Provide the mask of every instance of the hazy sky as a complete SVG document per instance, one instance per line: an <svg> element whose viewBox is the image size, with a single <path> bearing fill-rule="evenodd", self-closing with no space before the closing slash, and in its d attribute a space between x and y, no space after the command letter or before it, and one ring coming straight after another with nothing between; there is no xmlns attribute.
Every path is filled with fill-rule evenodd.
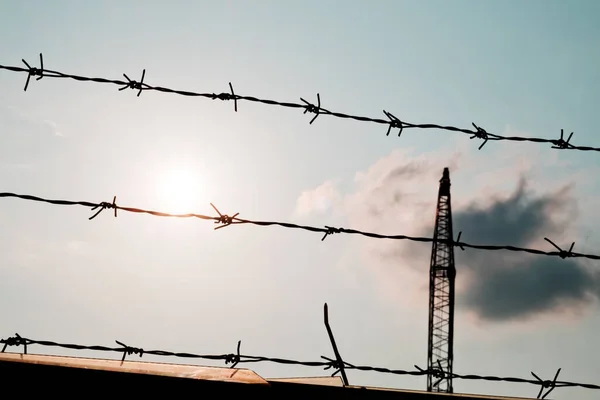
<svg viewBox="0 0 600 400"><path fill-rule="evenodd" d="M479 141L459 133L416 129L386 136L386 126L321 116L311 126L302 111L240 101L236 114L232 103L153 92L118 91L115 86L56 79L33 81L24 93L25 75L0 70L0 191L76 200L111 201L115 194L120 205L168 211L212 214L211 201L223 212L246 218L338 226L394 234L432 235L439 177L447 165L451 173L455 232L462 231L463 241L479 244L507 244L553 250L543 237L583 253L600 253L599 217L594 206L600 198L600 153L558 150L532 143L491 142L478 152ZM0 65L22 65L21 57L36 65L41 51L47 68L75 74L121 79L123 73L136 80L145 68L148 84L212 93L226 92L230 81L238 94L295 102L301 97L314 102L319 92L323 108L381 118L383 109L410 123L434 123L470 128L472 121L493 133L558 138L561 130L574 133L573 144L600 147L595 118L600 98L600 2L594 1L257 1L190 1L20 2L0 0ZM319 234L273 227L234 226L214 232L212 222L105 212L91 222L86 208L54 206L14 199L0 200L0 308L3 338L14 334L61 342L110 345L117 339L137 347L216 354L232 352L241 338L243 353L318 361L331 353L321 308L326 301L341 354L350 363L405 369L426 365L428 275L430 246L335 235L321 243ZM599 263L513 253L456 250L458 292L455 331L455 372L531 378L530 370L549 380L560 366L563 380L598 383ZM536 386L456 380L454 391L535 397ZM349 371L350 383L425 390L425 379ZM265 377L323 375L327 371L270 364L246 365ZM582 389L557 389L553 399L597 399L597 393ZM35 347L30 351L98 357L119 357L95 352L71 352ZM143 357L168 362L193 361Z"/></svg>

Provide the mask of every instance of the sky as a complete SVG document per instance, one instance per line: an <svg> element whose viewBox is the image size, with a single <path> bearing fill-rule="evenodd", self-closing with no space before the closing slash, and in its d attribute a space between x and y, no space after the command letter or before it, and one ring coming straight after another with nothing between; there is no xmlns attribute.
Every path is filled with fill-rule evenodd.
<svg viewBox="0 0 600 400"><path fill-rule="evenodd" d="M409 129L386 136L387 126L322 115L314 122L300 110L239 101L236 113L232 103L156 92L118 91L116 86L60 79L33 80L24 92L25 74L0 70L0 191L69 200L116 201L120 205L164 211L215 214L211 202L222 212L244 218L343 227L388 234L432 236L439 180L445 166L450 169L454 231L467 243L553 249L544 236L564 248L575 242L574 252L599 254L599 216L594 206L600 198L599 153L552 149L548 143L489 142L479 151L479 141L457 132ZM495 134L558 139L561 130L573 133L572 144L600 147L595 118L600 96L600 3L593 1L329 1L129 1L29 3L0 0L0 65L36 65L42 52L46 69L112 79L139 78L144 68L147 84L210 93L228 92L230 81L237 94L292 102L320 100L327 110L381 119L385 109L404 121L472 128L472 122ZM211 221L104 212L90 222L91 210L5 198L0 200L0 288L1 338L14 335L66 343L113 345L115 339L141 348L218 354L234 352L239 339L242 353L314 361L333 354L323 322L323 303L329 304L330 322L342 357L350 363L411 370L427 363L429 245L335 234L321 242L321 234L291 229L237 225L215 231ZM560 379L598 384L595 343L600 325L600 263L498 251L456 250L457 283L454 372L462 374L552 378L561 367ZM455 392L536 397L538 387L521 384L455 380ZM426 378L348 371L350 384L426 390ZM329 370L261 363L245 365L264 377L325 376ZM551 395L556 399L586 400L598 397L594 390L559 388ZM96 357L120 357L110 354L32 347L29 352ZM224 365L219 363L145 357L141 360Z"/></svg>

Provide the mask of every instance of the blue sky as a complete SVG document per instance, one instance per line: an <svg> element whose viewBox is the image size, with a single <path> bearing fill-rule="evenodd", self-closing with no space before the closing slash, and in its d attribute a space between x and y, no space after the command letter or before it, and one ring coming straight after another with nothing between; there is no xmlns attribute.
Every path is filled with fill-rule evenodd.
<svg viewBox="0 0 600 400"><path fill-rule="evenodd" d="M385 126L320 116L311 126L302 111L242 102L236 114L231 103L151 92L118 91L114 86L53 79L32 82L24 93L25 75L0 70L0 191L78 200L110 201L115 194L120 205L211 214L210 201L229 214L240 212L240 217L341 226L393 234L431 232L438 181L444 166L450 166L456 229L467 242L491 244L521 244L549 250L545 235L564 247L576 240L576 252L598 253L597 216L599 153L553 150L546 144L493 142L478 151L478 142L455 132L409 130L386 138ZM405 121L470 127L473 121L492 133L557 138L561 130L574 131L573 144L600 147L595 118L600 90L600 2L504 1L251 2L233 1L133 1L26 3L0 1L1 65L21 65L21 58L36 64L41 51L47 68L77 74L120 79L124 73L136 80L145 68L148 84L208 92L226 92L230 81L238 94L288 101L315 100L320 92L323 108L380 118L384 108ZM107 212L90 222L88 210L6 199L0 202L1 235L0 300L4 338L17 332L28 337L88 344L110 344L115 338L139 347L207 353L231 352L240 338L244 353L316 360L331 353L322 319L322 303L329 303L331 321L341 353L349 362L408 369L426 362L428 247L335 235L322 242L319 235L293 230L240 226L214 231L212 223L121 213L115 220ZM458 287L454 372L529 377L532 370L549 379L559 366L564 380L595 382L599 374L591 344L599 328L597 264L468 250L457 254ZM350 383L425 390L425 379L350 371ZM455 381L456 392L535 396L537 388L512 384ZM264 377L320 375L323 371L276 365L249 365ZM595 393L581 389L559 389L554 399L592 399ZM413 171L388 179L396 170Z"/></svg>

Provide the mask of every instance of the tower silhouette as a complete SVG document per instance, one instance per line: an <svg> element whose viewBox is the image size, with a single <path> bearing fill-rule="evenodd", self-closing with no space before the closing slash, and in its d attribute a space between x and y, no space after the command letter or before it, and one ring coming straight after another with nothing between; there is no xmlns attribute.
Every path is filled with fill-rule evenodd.
<svg viewBox="0 0 600 400"><path fill-rule="evenodd" d="M449 168L444 168L439 188L430 266L429 305L428 360L427 392L438 392L453 393L452 377L453 367L453 338L455 291L455 278L456 274L454 254L452 221ZM442 369L443 373L441 378L433 375L430 371Z"/></svg>

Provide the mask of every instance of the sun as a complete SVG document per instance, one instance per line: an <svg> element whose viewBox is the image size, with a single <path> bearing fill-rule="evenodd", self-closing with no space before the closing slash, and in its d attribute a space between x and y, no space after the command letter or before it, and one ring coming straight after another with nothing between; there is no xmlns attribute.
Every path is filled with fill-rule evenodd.
<svg viewBox="0 0 600 400"><path fill-rule="evenodd" d="M164 171L157 176L156 181L156 196L161 207L161 211L177 214L198 213L200 210L205 208L206 196L206 183L202 182L198 173L192 169L180 168L173 168Z"/></svg>

